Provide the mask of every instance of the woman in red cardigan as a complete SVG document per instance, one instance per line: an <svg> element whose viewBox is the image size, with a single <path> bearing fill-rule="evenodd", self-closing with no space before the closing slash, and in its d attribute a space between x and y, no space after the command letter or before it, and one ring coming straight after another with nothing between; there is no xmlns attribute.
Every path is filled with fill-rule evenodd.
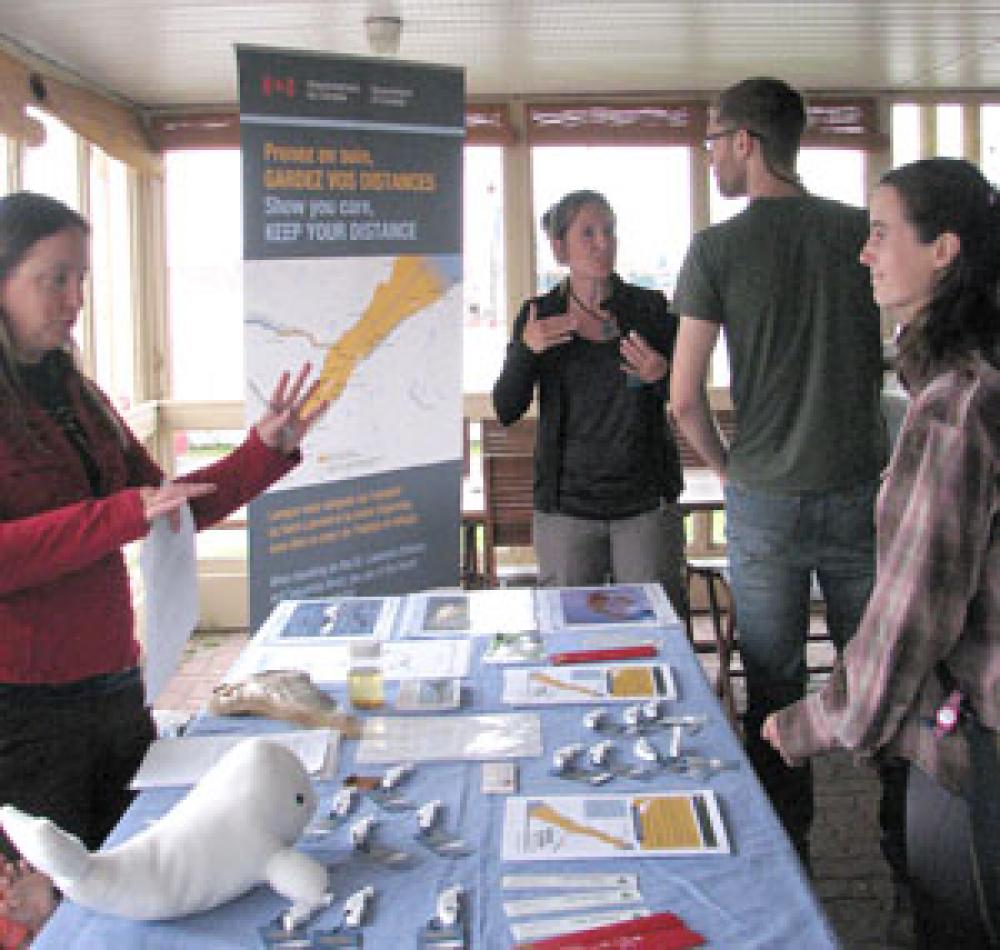
<svg viewBox="0 0 1000 950"><path fill-rule="evenodd" d="M306 417L299 414L312 392L306 365L294 379L282 374L265 414L231 455L184 478L169 482L102 393L74 364L72 331L82 307L89 264L89 226L79 214L54 199L24 192L0 198L0 800L49 818L96 849L131 801L127 786L155 732L144 701L129 584L121 546L145 536L156 518L177 519L180 507L189 503L197 529L219 522L298 464L300 442L324 407ZM13 853L0 834L0 850Z"/></svg>

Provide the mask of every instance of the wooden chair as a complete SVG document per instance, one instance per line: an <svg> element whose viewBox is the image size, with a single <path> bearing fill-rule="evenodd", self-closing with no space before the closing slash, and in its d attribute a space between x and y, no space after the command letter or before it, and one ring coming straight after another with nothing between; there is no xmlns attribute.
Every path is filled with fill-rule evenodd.
<svg viewBox="0 0 1000 950"><path fill-rule="evenodd" d="M528 547L532 546L533 498L533 463L536 423L534 419L524 419L508 427L501 426L495 419L483 419L481 435L484 503L484 575L488 584L495 586L502 582L497 562L496 547ZM506 583L533 582L536 571L526 569L506 578Z"/></svg>
<svg viewBox="0 0 1000 950"><path fill-rule="evenodd" d="M537 430L537 419L530 417L526 417L508 426L503 426L495 418L484 418L481 422L481 448L483 456L524 456L533 457Z"/></svg>
<svg viewBox="0 0 1000 950"><path fill-rule="evenodd" d="M740 725L732 682L733 677L741 674L733 669L734 655L738 648L736 640L736 621L728 579L728 566L726 557L716 558L689 558L686 568L689 599L691 595L692 581L698 577L705 585L714 637L714 651L717 655L718 670L715 682L715 692L732 727L739 733ZM689 611L687 632L692 645L699 648L694 639L693 622Z"/></svg>

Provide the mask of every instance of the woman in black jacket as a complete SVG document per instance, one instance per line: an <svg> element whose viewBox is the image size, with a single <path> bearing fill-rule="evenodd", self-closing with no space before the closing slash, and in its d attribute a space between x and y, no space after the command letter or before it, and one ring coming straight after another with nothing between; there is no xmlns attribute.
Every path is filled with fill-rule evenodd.
<svg viewBox="0 0 1000 950"><path fill-rule="evenodd" d="M678 322L662 293L626 283L614 271L616 251L615 216L605 196L588 190L565 195L541 218L557 262L568 267L569 275L547 294L525 302L515 322L501 375L492 389L497 419L506 426L520 418L531 403L537 382L539 426L535 453L534 540L542 585L576 586L615 582L661 582L680 616L686 613L683 520L674 503L683 485L678 453L665 417L670 361Z"/></svg>

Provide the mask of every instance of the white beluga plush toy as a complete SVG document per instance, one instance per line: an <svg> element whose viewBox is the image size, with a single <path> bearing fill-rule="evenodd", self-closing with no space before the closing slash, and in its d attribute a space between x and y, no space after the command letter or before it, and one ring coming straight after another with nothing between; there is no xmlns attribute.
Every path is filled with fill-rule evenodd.
<svg viewBox="0 0 1000 950"><path fill-rule="evenodd" d="M25 859L52 878L56 886L71 900L97 911L140 920L167 919L210 909L264 882L294 903L288 915L301 921L330 903L326 867L293 848L314 813L317 802L312 783L300 760L285 747L265 739L250 738L230 749L171 811L126 842L105 851L90 853L78 838L61 830L49 820L28 815L10 805L0 808L0 825Z"/></svg>

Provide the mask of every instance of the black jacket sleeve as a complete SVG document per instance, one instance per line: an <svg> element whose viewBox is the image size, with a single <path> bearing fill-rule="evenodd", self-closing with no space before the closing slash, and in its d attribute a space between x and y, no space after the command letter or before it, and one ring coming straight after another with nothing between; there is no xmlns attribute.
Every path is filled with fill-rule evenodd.
<svg viewBox="0 0 1000 950"><path fill-rule="evenodd" d="M495 414L501 425L509 425L518 420L527 410L532 400L541 360L521 339L528 316L530 301L526 301L516 317L501 373L493 387L492 398Z"/></svg>

